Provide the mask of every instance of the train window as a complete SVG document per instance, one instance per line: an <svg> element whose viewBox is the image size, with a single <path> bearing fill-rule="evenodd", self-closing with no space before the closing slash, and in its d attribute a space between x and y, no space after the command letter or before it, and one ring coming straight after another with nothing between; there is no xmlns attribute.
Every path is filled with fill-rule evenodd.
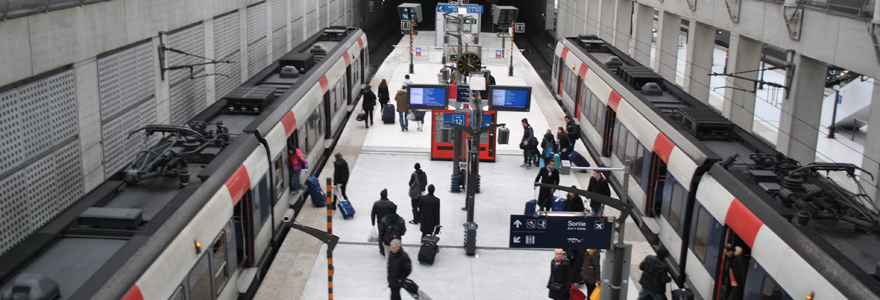
<svg viewBox="0 0 880 300"><path fill-rule="evenodd" d="M552 78L558 80L558 65L560 57L556 56L554 56L553 67L552 74Z"/></svg>
<svg viewBox="0 0 880 300"><path fill-rule="evenodd" d="M634 137L633 133L628 131L628 137L625 152L625 162L628 164L632 164L636 159L636 149L638 148L639 144L638 140Z"/></svg>
<svg viewBox="0 0 880 300"><path fill-rule="evenodd" d="M598 132L603 132L606 112L606 108L600 100L594 94L593 97L595 104L595 117L596 121L594 124L594 126Z"/></svg>
<svg viewBox="0 0 880 300"><path fill-rule="evenodd" d="M705 262L707 257L709 237L712 226L711 216L705 208L701 206L698 211L693 250L695 254L701 262Z"/></svg>
<svg viewBox="0 0 880 300"><path fill-rule="evenodd" d="M780 300L784 299L784 294L782 290L776 282L770 277L765 275L764 279L762 283L761 295L760 300Z"/></svg>
<svg viewBox="0 0 880 300"><path fill-rule="evenodd" d="M571 69L566 68L568 72L567 77L567 85L566 92L567 92L569 96L573 98L575 96L576 88L576 81L578 77L576 73Z"/></svg>
<svg viewBox="0 0 880 300"><path fill-rule="evenodd" d="M173 295L168 299L173 300L185 300L184 290L183 286L178 286Z"/></svg>
<svg viewBox="0 0 880 300"><path fill-rule="evenodd" d="M635 181L641 186L642 180L642 173L644 169L645 157L646 148L640 143L638 143L636 155L632 165L632 174Z"/></svg>
<svg viewBox="0 0 880 300"><path fill-rule="evenodd" d="M284 172L285 172L284 162L283 155L279 154L274 161L275 179L275 192L276 196L273 200L273 205L277 203L278 199L282 196L287 183L285 179L286 177Z"/></svg>
<svg viewBox="0 0 880 300"><path fill-rule="evenodd" d="M189 300L209 300L213 299L213 292L211 288L211 278L209 270L208 255L202 255L189 275L190 295Z"/></svg>
<svg viewBox="0 0 880 300"><path fill-rule="evenodd" d="M622 162L624 162L625 147L629 133L626 127L621 122L617 122L620 124L619 128L616 132L619 137L618 143L616 145L615 153L618 159Z"/></svg>
<svg viewBox="0 0 880 300"><path fill-rule="evenodd" d="M590 123L594 124L595 122L594 118L595 114L594 103L594 96L592 92L585 85L585 102L583 108L582 106L583 111L583 115Z"/></svg>
<svg viewBox="0 0 880 300"><path fill-rule="evenodd" d="M682 202L682 198L686 195L683 186L677 182L674 182L671 194L671 198L669 204L669 209L668 220L673 229L678 231L680 226L680 215Z"/></svg>
<svg viewBox="0 0 880 300"><path fill-rule="evenodd" d="M227 262L227 253L225 239L225 232L221 232L213 245L213 262L212 266L214 271L214 281L216 289L215 291L217 295L219 295L226 282L228 277Z"/></svg>

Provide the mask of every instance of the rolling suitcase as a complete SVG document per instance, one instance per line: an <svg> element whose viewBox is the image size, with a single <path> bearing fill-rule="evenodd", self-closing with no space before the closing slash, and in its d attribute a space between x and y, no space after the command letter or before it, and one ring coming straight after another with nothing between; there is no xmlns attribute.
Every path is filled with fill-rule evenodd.
<svg viewBox="0 0 880 300"><path fill-rule="evenodd" d="M569 161L575 166L580 167L590 167L590 164L585 157L584 157L576 151L572 151L569 157ZM582 170L582 172L587 172L584 170Z"/></svg>
<svg viewBox="0 0 880 300"><path fill-rule="evenodd" d="M386 104L383 110L382 117L382 119L383 123L388 124L394 124L395 122L395 109L393 104Z"/></svg>
<svg viewBox="0 0 880 300"><path fill-rule="evenodd" d="M346 219L352 218L355 213L355 211L352 206L349 200L347 199L343 199L339 200L338 205L339 210L342 214L343 218Z"/></svg>
<svg viewBox="0 0 880 300"><path fill-rule="evenodd" d="M430 235L423 238L422 237L420 249L418 255L418 259L419 263L429 265L433 265L436 255L439 251L439 247L437 244L440 238L435 235Z"/></svg>
<svg viewBox="0 0 880 300"><path fill-rule="evenodd" d="M324 207L326 204L326 197L322 189L321 190L319 179L311 175L306 181L306 185L309 191L309 195L311 199L313 206L318 207Z"/></svg>
<svg viewBox="0 0 880 300"><path fill-rule="evenodd" d="M565 206L566 204L566 200L565 198L557 197L552 197L551 210L554 211L564 211Z"/></svg>
<svg viewBox="0 0 880 300"><path fill-rule="evenodd" d="M671 299L676 300L691 300L695 299L695 297L693 293L690 289L674 289L676 290L672 290L672 295Z"/></svg>
<svg viewBox="0 0 880 300"><path fill-rule="evenodd" d="M526 203L524 215L534 215L536 211L537 203L538 202L534 199L527 201Z"/></svg>

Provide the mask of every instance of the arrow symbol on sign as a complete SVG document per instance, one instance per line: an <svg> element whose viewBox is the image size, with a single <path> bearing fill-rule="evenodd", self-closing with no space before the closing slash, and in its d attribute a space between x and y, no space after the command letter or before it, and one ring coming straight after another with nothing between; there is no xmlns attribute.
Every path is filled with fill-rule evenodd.
<svg viewBox="0 0 880 300"><path fill-rule="evenodd" d="M519 236L515 236L513 240L513 243L520 243L521 241L521 237Z"/></svg>
<svg viewBox="0 0 880 300"><path fill-rule="evenodd" d="M517 228L521 227L522 223L520 220L515 220L513 223L513 225Z"/></svg>

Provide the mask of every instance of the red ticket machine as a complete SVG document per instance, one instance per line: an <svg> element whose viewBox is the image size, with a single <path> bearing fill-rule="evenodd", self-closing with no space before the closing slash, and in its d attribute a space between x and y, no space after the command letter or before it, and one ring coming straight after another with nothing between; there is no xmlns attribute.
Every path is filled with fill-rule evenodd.
<svg viewBox="0 0 880 300"><path fill-rule="evenodd" d="M470 113L461 112L457 112L450 110L433 110L431 121L431 156L432 160L453 160L456 137L459 139L459 144L464 148L467 144L467 134L456 134L456 129L446 124L448 122L473 127L473 121ZM483 135L482 135L479 143L480 155L480 160L486 162L494 162L496 149L496 130L494 129ZM496 116L496 111L484 111L482 126L487 126L495 124Z"/></svg>

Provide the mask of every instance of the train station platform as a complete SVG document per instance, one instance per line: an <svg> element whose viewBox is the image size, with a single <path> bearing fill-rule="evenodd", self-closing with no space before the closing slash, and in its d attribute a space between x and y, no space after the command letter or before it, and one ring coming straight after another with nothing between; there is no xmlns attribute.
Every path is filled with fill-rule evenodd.
<svg viewBox="0 0 880 300"><path fill-rule="evenodd" d="M349 108L352 114L333 152L341 152L351 170L347 193L356 211L354 218L346 220L336 211L333 217L333 234L341 238L333 253L333 299L388 299L390 291L387 286L385 259L378 252L378 244L366 242L371 231L370 212L382 189L388 188L389 198L398 205L397 213L408 221L413 219L408 195L408 181L415 163L420 163L441 202L440 250L433 266L419 265L417 257L420 234L418 225L408 224L402 243L413 262L411 278L433 299L547 299L547 281L554 249L512 249L508 248L509 230L509 215L523 213L525 202L536 197L532 185L539 169L521 167L522 153L517 144L522 134L521 119L528 118L537 136L564 124L564 113L534 70L522 56L514 55L514 76L508 76L508 66L504 60L486 62L499 85L527 85L533 87L531 112L499 112L497 123L506 123L511 130L510 145L498 145L496 162L480 162L481 188L475 199L475 221L478 225L476 256L466 256L463 245L466 212L462 210L466 193L450 192L450 177L454 169L451 161L432 161L430 157L430 115L426 115L425 131L418 131L414 121L410 121L409 131L401 131L398 117L395 124L382 124L380 111L376 109L374 125L369 128L354 119L361 102ZM256 295L256 299L326 299L328 291L326 247L314 238L296 230L290 230ZM387 79L392 99L409 69L409 37L405 36L373 76L371 83L375 92L382 78ZM634 245L630 282L638 281L638 262L652 251L631 221L624 239ZM415 83L436 83L440 62L429 58L416 60L411 80ZM326 209L313 207L307 202L296 220L299 224L326 230ZM561 176L561 184L586 189L590 173L572 172ZM318 176L323 185L333 174L333 164L328 163ZM432 32L421 32L415 43L428 49ZM628 299L635 299L638 293L634 284L628 284ZM579 153L588 153L580 142L575 148ZM605 212L611 216L618 214L610 208Z"/></svg>

